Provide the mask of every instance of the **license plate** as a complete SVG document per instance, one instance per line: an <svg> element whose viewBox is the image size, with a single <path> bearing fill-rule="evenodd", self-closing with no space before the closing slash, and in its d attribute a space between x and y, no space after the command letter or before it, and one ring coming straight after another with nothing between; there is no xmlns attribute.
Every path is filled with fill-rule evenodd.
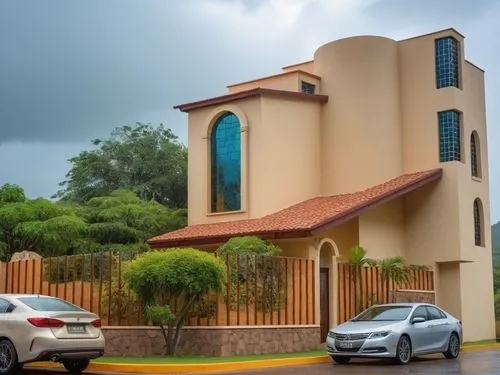
<svg viewBox="0 0 500 375"><path fill-rule="evenodd" d="M68 333L77 334L81 334L86 333L86 329L85 325L67 325L67 327Z"/></svg>
<svg viewBox="0 0 500 375"><path fill-rule="evenodd" d="M344 342L340 341L338 342L337 343L338 347L342 348L349 349L353 348L353 343L351 342Z"/></svg>

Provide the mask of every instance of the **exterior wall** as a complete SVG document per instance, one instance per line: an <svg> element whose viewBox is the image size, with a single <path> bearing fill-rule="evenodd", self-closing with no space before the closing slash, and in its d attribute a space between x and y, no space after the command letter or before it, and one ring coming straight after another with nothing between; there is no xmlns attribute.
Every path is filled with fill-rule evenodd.
<svg viewBox="0 0 500 375"><path fill-rule="evenodd" d="M322 93L329 96L329 102L322 107L321 149L322 171L322 194L329 195L346 193L362 190L371 186L382 183L401 174L402 170L402 150L399 102L398 47L397 42L386 38L369 36L348 38L328 43L317 50L314 57L316 73L322 77Z"/></svg>
<svg viewBox="0 0 500 375"><path fill-rule="evenodd" d="M403 133L404 172L410 172L438 167L445 169L442 181L436 187L426 187L410 195L405 199L406 243L408 257L415 263L454 262L440 268L436 280L439 287L437 298L442 307L462 318L466 339L481 339L494 337L494 318L490 226L489 189L484 88L484 73L479 69L464 60L463 37L451 29L442 32L399 42L401 106ZM461 87L436 89L434 39L451 35L457 39L461 46ZM439 163L439 144L437 112L454 109L461 112L462 161ZM473 202L477 196L482 200L483 210L484 247L474 246ZM477 131L480 143L481 180L471 176L470 138L472 131ZM476 262L461 265L456 262ZM422 198L428 193L428 199ZM457 293L451 294L452 288Z"/></svg>
<svg viewBox="0 0 500 375"><path fill-rule="evenodd" d="M300 63L287 66L282 68L283 71L286 72L297 70L301 70L311 74L315 74L315 67L314 60L310 60L312 61L308 61Z"/></svg>
<svg viewBox="0 0 500 375"><path fill-rule="evenodd" d="M320 110L321 104L316 102L306 102L284 99L262 97L243 100L236 105L204 109L189 113L188 220L189 225L259 217L287 207L299 202L319 195L320 164L319 142ZM209 214L209 204L210 182L209 178L210 158L209 137L210 125L223 111L232 111L239 117L242 129L242 211L230 213Z"/></svg>
<svg viewBox="0 0 500 375"><path fill-rule="evenodd" d="M240 83L234 85L228 86L228 93L231 94L257 88L268 88L278 90L283 90L297 92L301 91L301 81L303 80L314 85L319 89L320 81L319 79L308 74L305 74L301 71L291 70L293 71L288 71L282 74L271 76L260 79ZM316 93L320 93L318 89Z"/></svg>
<svg viewBox="0 0 500 375"><path fill-rule="evenodd" d="M257 354L299 352L312 350L317 348L320 341L318 326L287 326L275 327L253 327L249 328L241 327L183 328L179 339L178 354L213 356L213 357ZM136 356L136 357L163 355L165 350L164 339L160 330L155 327L126 327L122 328L102 328L106 341L105 356Z"/></svg>
<svg viewBox="0 0 500 375"><path fill-rule="evenodd" d="M403 199L398 199L382 205L364 214L359 217L359 245L366 249L370 258L378 259L388 257L401 256L405 257L405 237Z"/></svg>
<svg viewBox="0 0 500 375"><path fill-rule="evenodd" d="M321 238L328 238L332 239L335 243L339 252L340 257L346 257L352 247L359 244L359 226L358 219L356 218L336 227L332 228L321 235Z"/></svg>
<svg viewBox="0 0 500 375"><path fill-rule="evenodd" d="M201 109L189 113L188 138L188 225L228 221L248 218L248 124L255 128L259 128L261 121L261 98L250 98L241 101L236 105L226 105ZM242 210L234 213L212 214L209 210L210 184L209 172L210 162L210 145L209 134L212 125L219 115L229 110L238 116L242 130L241 140L242 144L241 164L242 162L241 181Z"/></svg>
<svg viewBox="0 0 500 375"><path fill-rule="evenodd" d="M250 182L249 213L250 217L259 217L272 213L320 194L318 183L321 171L319 126L320 128L320 112L321 104L313 102L303 102L263 97L262 102L262 122L257 125L250 123L249 127L251 160L249 182Z"/></svg>

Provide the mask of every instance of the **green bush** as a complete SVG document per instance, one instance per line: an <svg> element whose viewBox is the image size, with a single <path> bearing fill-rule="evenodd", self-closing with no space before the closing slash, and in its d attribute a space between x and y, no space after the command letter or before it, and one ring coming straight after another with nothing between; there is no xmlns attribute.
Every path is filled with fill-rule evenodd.
<svg viewBox="0 0 500 375"><path fill-rule="evenodd" d="M171 249L162 251L153 251L139 255L134 260L128 261L124 271L125 281L145 305L145 312L154 323L160 326L166 339L167 349L166 354L174 355L180 331L193 306L211 291L221 292L226 279L224 263L211 254L193 249ZM172 305L175 301L179 302L177 311L173 311Z"/></svg>
<svg viewBox="0 0 500 375"><path fill-rule="evenodd" d="M278 261L275 257L281 253L282 249L273 244L253 236L233 237L216 251L217 255L223 258L224 262L229 265L230 277L229 293L230 309L236 311L239 298L240 305L245 305L248 297L249 306L255 306L258 311L267 310L265 311L277 310L283 307L286 302L286 276L284 264L278 265ZM224 290L221 297L225 303L227 300L227 290ZM281 284L280 293L278 291L278 284ZM278 282L278 273L281 278ZM248 282L248 294L246 286Z"/></svg>

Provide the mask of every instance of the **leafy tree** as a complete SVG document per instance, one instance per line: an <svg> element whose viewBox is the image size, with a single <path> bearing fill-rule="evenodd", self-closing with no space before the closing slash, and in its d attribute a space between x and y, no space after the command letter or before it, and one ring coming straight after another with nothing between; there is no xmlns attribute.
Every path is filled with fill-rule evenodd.
<svg viewBox="0 0 500 375"><path fill-rule="evenodd" d="M26 199L23 189L15 185L5 184L0 189L0 244L1 256L3 260L8 260L14 252L26 250L35 251L45 256L64 254L68 248L75 245L82 237L86 228L86 222L69 209L42 198L32 200Z"/></svg>
<svg viewBox="0 0 500 375"><path fill-rule="evenodd" d="M150 249L145 242L148 238L177 229L186 225L186 211L182 209L175 209L169 208L155 201L144 201L131 191L121 189L112 192L106 196L92 198L85 205L73 206L75 211L87 220L86 240L80 242L78 252L83 253L110 250L108 249L118 250L141 251Z"/></svg>
<svg viewBox="0 0 500 375"><path fill-rule="evenodd" d="M232 254L247 255L245 254L264 255L275 256L280 254L282 251L282 249L275 245L271 243L254 236L245 236L241 237L234 237L230 239L224 244L219 247L217 251L217 255L224 256L228 254Z"/></svg>
<svg viewBox="0 0 500 375"><path fill-rule="evenodd" d="M67 201L86 202L95 197L109 195L113 191L119 189L129 189L136 193L143 200L153 200L170 207L186 208L187 199L187 148L178 142L178 138L171 130L166 128L161 124L156 128L148 124L137 123L134 127L128 126L117 128L112 132L110 138L105 140L97 139L93 140L93 144L96 148L89 151L83 151L77 156L70 159L72 166L64 181L59 184L63 188L55 196Z"/></svg>
<svg viewBox="0 0 500 375"><path fill-rule="evenodd" d="M189 312L195 303L211 291L221 291L225 281L225 266L221 260L208 253L192 249L170 249L166 251L155 251L144 253L126 264L124 272L124 278L130 287L145 305L145 313L155 325L160 326L166 343L166 354L171 356L175 353L180 331ZM175 300L181 301L179 310L174 312L171 306Z"/></svg>

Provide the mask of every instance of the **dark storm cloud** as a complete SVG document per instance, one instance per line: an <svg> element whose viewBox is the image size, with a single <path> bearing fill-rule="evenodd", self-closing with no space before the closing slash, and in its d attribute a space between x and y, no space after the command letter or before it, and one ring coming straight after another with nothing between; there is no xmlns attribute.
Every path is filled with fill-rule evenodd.
<svg viewBox="0 0 500 375"><path fill-rule="evenodd" d="M374 2L364 10L372 16L382 18L395 25L400 25L406 22L422 22L435 24L443 22L448 25L444 27L450 27L466 21L478 16L493 5L497 4L499 0L483 0L479 1L465 0L457 0L453 1L447 0L385 0Z"/></svg>
<svg viewBox="0 0 500 375"><path fill-rule="evenodd" d="M200 79L206 74L197 58L211 43L204 34L197 18L188 12L197 2L183 1L183 7L176 6L177 1L103 1L99 0L71 1L63 0L31 1L13 0L0 2L0 42L1 50L0 65L0 142L18 141L72 141L86 139L97 134L107 134L112 127L146 119L136 118L140 114L172 107L178 99L192 97L193 89L189 82L197 82L197 90L203 94L204 87L210 86L210 79Z"/></svg>

